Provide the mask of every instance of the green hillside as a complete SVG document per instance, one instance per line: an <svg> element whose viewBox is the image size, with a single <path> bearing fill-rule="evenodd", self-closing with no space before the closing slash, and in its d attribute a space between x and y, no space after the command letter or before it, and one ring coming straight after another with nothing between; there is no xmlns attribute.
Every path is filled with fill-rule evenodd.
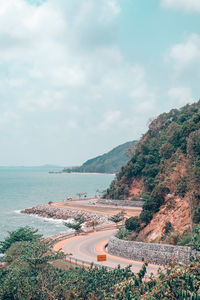
<svg viewBox="0 0 200 300"><path fill-rule="evenodd" d="M177 207L177 201L179 201L179 207L181 202L187 204L190 210L191 225L200 223L200 101L191 105L187 105L179 109L173 109L168 113L164 113L159 116L149 125L149 129L136 146L135 153L131 159L122 169L110 186L105 197L119 199L130 198L131 195L138 198L142 197L145 201L144 207L139 220L142 228L151 222L155 215L164 205L169 208L169 211L163 211L162 217L171 216L170 222L173 223L173 213ZM134 184L140 185L140 193L134 196Z"/></svg>
<svg viewBox="0 0 200 300"><path fill-rule="evenodd" d="M132 151L131 147L132 147L137 143L136 141L132 141L123 144L104 154L100 156L94 158L87 161L81 166L80 167L66 168L62 171L67 172L87 172L91 173L95 172L100 173L116 173L120 171L121 167L127 163L130 158L129 156L128 158L127 151L128 149L130 153Z"/></svg>

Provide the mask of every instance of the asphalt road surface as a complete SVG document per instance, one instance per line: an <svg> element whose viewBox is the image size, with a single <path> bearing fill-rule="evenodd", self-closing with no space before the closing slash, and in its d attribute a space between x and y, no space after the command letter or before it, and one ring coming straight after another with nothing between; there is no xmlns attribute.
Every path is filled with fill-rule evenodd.
<svg viewBox="0 0 200 300"><path fill-rule="evenodd" d="M105 245L107 244L109 239L115 232L115 230L109 230L101 232L97 232L82 236L78 236L70 238L60 242L55 245L55 250L57 250L61 247L65 254L72 254L71 257L77 259L83 260L92 263L97 263L97 256L99 254L107 254L107 262L98 263L102 265L114 268L119 265L123 268L129 265L132 265L131 269L135 273L139 272L143 264L143 262L134 261L132 260L119 257L108 254L105 249ZM147 274L153 273L155 276L159 267L160 266L153 265L149 265L147 270Z"/></svg>

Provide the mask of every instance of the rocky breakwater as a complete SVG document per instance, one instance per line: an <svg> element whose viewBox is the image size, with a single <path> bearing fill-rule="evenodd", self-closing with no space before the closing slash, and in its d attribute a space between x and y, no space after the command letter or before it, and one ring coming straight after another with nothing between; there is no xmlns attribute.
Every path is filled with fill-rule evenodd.
<svg viewBox="0 0 200 300"><path fill-rule="evenodd" d="M86 224L86 225L91 226L91 223L95 222L95 225L106 224L112 223L109 220L109 216L107 215L91 212L83 210L71 209L63 207L52 206L51 204L42 204L28 209L23 210L20 212L26 214L37 215L43 217L57 219L61 219L65 220L76 217L76 216L81 215L85 218Z"/></svg>

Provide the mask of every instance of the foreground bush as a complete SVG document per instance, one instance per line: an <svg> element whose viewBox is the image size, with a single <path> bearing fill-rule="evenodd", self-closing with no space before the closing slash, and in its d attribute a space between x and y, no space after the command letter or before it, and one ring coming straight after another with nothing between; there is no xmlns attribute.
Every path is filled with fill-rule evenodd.
<svg viewBox="0 0 200 300"><path fill-rule="evenodd" d="M66 300L78 299L83 300L111 300L118 299L122 300L143 299L147 300L168 299L191 299L196 300L200 299L200 262L198 259L191 261L190 265L170 265L164 272L160 272L157 279L151 278L147 281L144 280L145 277L147 264L142 267L141 271L137 274L132 273L129 267L124 269L117 268L113 270L109 271L105 268L99 269L92 266L88 269L77 267L66 272L52 266L50 262L61 258L62 254L51 251L52 244L48 242L36 240L37 241L17 241L10 246L5 253L4 260L10 263L6 268L0 270L0 299L3 300ZM199 250L199 228L196 229L193 239L195 249Z"/></svg>
<svg viewBox="0 0 200 300"><path fill-rule="evenodd" d="M19 228L18 230L11 232L9 232L9 234L4 241L0 241L0 253L4 253L8 250L10 246L16 242L23 241L28 241L32 242L37 241L43 236L37 233L39 231L36 229L31 228L27 226L25 227Z"/></svg>
<svg viewBox="0 0 200 300"><path fill-rule="evenodd" d="M113 293L106 297L106 300L116 299L125 300L131 299L152 300L165 299L163 300L174 299L189 300L191 299L196 300L200 299L200 262L192 262L189 266L183 265L171 265L166 269L166 273L160 272L158 279L152 279L147 282L143 282L133 279L132 278L121 282L120 284L115 285L112 289Z"/></svg>

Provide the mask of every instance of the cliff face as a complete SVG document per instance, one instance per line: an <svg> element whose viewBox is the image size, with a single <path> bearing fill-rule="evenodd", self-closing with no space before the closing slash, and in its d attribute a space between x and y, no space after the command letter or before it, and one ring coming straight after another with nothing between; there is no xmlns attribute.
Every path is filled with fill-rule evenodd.
<svg viewBox="0 0 200 300"><path fill-rule="evenodd" d="M200 223L200 101L191 105L187 105L179 110L174 109L167 113L162 114L149 125L149 129L136 146L134 155L128 163L123 167L107 191L105 197L109 198L122 199L142 198L145 202L140 218L140 226L139 237L149 241L160 241L166 229L166 224L176 232L181 234L192 226Z"/></svg>
<svg viewBox="0 0 200 300"><path fill-rule="evenodd" d="M186 199L182 199L176 196L173 200L173 206L172 208L168 202L168 201L160 208L159 212L156 213L150 223L142 230L140 232L138 237L143 239L148 242L159 242L162 238L164 235L165 227L168 222L170 222L174 230L179 233L182 234L189 229L190 225L190 214L189 205Z"/></svg>

